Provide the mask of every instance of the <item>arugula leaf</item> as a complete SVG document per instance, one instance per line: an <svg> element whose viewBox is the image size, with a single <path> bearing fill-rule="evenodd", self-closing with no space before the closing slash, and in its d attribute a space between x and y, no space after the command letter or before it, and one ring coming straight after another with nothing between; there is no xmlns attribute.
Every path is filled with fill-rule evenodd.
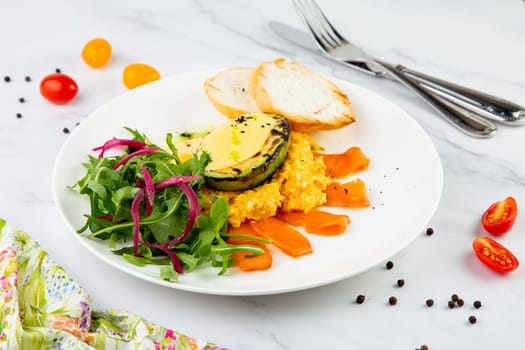
<svg viewBox="0 0 525 350"><path fill-rule="evenodd" d="M233 261L229 256L233 253L241 250L251 252L255 255L264 253L260 247L249 245L230 245L223 240L229 236L226 232L230 210L227 199L219 196L211 205L209 211L198 216L195 224L184 239L173 246L166 246L184 231L188 221L190 204L186 195L177 185L169 186L155 192L150 212L146 212L145 203L139 203L132 218L130 207L139 193L144 194L144 172L140 169L144 166L155 184L175 176L201 176L196 180L192 180L187 184L198 194L204 182L202 175L211 158L207 152L200 152L184 162L180 162L178 151L173 143L172 134L166 136L167 150L161 149L157 151L132 158L117 169L112 169L120 160L129 155L132 149L125 149L122 155L98 158L90 155L83 165L87 172L70 188L76 188L80 194L88 196L90 205L90 213L86 214L86 224L77 231L82 233L88 230L87 237L93 239L107 240L112 252L121 256L127 261L138 266L153 265L165 265L160 270L161 278L175 282L179 276L172 265L174 258L179 260L187 273L206 263L221 267L219 274L223 274ZM134 225L133 218L138 216L139 231L138 254L134 256L134 246L129 246L118 249L116 247L132 240L134 236ZM125 127L135 140L146 143L150 147L157 147L148 141L147 136L137 130Z"/></svg>
<svg viewBox="0 0 525 350"><path fill-rule="evenodd" d="M186 225L187 217L188 213L184 215L183 211L187 212L187 210L183 210L181 209L179 213L182 215L172 215L167 217L162 220L149 225L149 229L150 229L154 237L156 242L161 243L166 243L171 239L177 236L183 231Z"/></svg>
<svg viewBox="0 0 525 350"><path fill-rule="evenodd" d="M178 280L178 274L176 271L171 268L167 266L164 266L160 268L160 277L164 280L172 282Z"/></svg>

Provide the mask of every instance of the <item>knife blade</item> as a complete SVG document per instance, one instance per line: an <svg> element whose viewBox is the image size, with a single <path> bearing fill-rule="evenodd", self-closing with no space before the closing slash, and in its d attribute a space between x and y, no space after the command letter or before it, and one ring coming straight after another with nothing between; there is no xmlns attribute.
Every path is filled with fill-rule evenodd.
<svg viewBox="0 0 525 350"><path fill-rule="evenodd" d="M390 77L386 71L370 67L366 63L357 61L338 61L325 55L317 46L314 38L307 33L282 22L272 20L268 24L272 31L280 37L293 44L328 59L368 74L376 76Z"/></svg>
<svg viewBox="0 0 525 350"><path fill-rule="evenodd" d="M312 37L307 33L289 25L281 22L273 20L269 22L269 27L278 35L282 38L296 45L308 50L313 51L318 54L323 54L316 45Z"/></svg>

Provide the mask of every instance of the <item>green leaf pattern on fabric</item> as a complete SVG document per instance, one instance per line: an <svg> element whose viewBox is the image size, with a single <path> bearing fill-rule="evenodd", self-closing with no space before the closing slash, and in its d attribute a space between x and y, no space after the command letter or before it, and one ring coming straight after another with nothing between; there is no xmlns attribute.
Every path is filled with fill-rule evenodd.
<svg viewBox="0 0 525 350"><path fill-rule="evenodd" d="M67 350L99 349L104 350L186 350L222 350L223 348L207 342L195 339L147 321L140 316L121 310L112 310L92 311L90 296L26 233L0 219L0 349Z"/></svg>

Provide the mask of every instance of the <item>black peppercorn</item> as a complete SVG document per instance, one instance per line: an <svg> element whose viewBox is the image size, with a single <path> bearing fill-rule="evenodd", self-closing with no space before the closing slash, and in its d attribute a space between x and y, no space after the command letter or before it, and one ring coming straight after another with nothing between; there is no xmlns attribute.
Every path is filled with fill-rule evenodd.
<svg viewBox="0 0 525 350"><path fill-rule="evenodd" d="M473 315L469 316L468 320L471 324L475 324L477 322L477 318Z"/></svg>
<svg viewBox="0 0 525 350"><path fill-rule="evenodd" d="M71 131L66 127L64 128L63 129L63 133L67 134Z"/></svg>
<svg viewBox="0 0 525 350"><path fill-rule="evenodd" d="M450 300L449 302L448 300L448 306L451 310L452 309L456 306L455 305L454 301Z"/></svg>
<svg viewBox="0 0 525 350"><path fill-rule="evenodd" d="M403 287L405 283L404 279L400 279L398 280L397 281L397 286L399 287Z"/></svg>
<svg viewBox="0 0 525 350"><path fill-rule="evenodd" d="M473 306L477 309L481 308L482 304L479 300L475 300L477 301L474 301Z"/></svg>
<svg viewBox="0 0 525 350"><path fill-rule="evenodd" d="M428 307L432 307L434 304L434 300L432 299L428 299L426 300L426 304Z"/></svg>
<svg viewBox="0 0 525 350"><path fill-rule="evenodd" d="M386 268L388 269L392 269L394 267L394 263L392 261L388 261L386 264Z"/></svg>
<svg viewBox="0 0 525 350"><path fill-rule="evenodd" d="M4 79L5 82L10 82L11 80L12 79L8 76L5 76Z"/></svg>
<svg viewBox="0 0 525 350"><path fill-rule="evenodd" d="M429 227L428 229L427 227L426 234L429 236L431 236L434 232L433 228Z"/></svg>
<svg viewBox="0 0 525 350"><path fill-rule="evenodd" d="M397 303L397 298L395 296L391 296L388 301L390 305L396 305Z"/></svg>
<svg viewBox="0 0 525 350"><path fill-rule="evenodd" d="M26 82L30 82L31 81L31 77L30 76L26 76L25 79Z"/></svg>
<svg viewBox="0 0 525 350"><path fill-rule="evenodd" d="M456 302L459 307L462 307L464 304L464 300L460 298L460 300L459 298Z"/></svg>
<svg viewBox="0 0 525 350"><path fill-rule="evenodd" d="M459 296L456 294L452 294L451 296L451 300L455 302L459 299Z"/></svg>
<svg viewBox="0 0 525 350"><path fill-rule="evenodd" d="M26 102L25 101L25 100L22 96L20 99L19 97L19 102L22 103Z"/></svg>
<svg viewBox="0 0 525 350"><path fill-rule="evenodd" d="M55 71L57 73L61 73L61 72L60 68L56 68Z"/></svg>
<svg viewBox="0 0 525 350"><path fill-rule="evenodd" d="M21 113L17 113L16 116L18 119L22 118L22 114Z"/></svg>
<svg viewBox="0 0 525 350"><path fill-rule="evenodd" d="M363 294L359 295L358 295L356 299L356 303L360 304L364 303L365 299L365 295L361 295Z"/></svg>

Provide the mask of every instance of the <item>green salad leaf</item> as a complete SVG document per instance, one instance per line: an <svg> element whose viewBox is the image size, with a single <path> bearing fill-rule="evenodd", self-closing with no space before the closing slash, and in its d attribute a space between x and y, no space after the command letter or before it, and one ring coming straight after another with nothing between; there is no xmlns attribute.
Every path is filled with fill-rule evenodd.
<svg viewBox="0 0 525 350"><path fill-rule="evenodd" d="M159 271L161 278L168 281L176 281L180 273L192 271L205 264L220 267L219 274L224 274L233 261L231 254L238 251L247 251L255 255L264 254L262 248L254 245L234 245L226 243L230 209L226 198L219 196L209 206L209 210L203 210L204 200L200 194L204 181L202 174L210 159L208 153L202 152L194 155L188 160L181 162L171 134L166 135L167 150L150 143L147 136L137 130L125 128L131 135L131 139L113 139L94 149L100 151L98 158L89 154L85 167L85 175L72 187L89 198L90 212L85 214L86 222L77 232L91 239L106 240L112 252L123 257L126 261L138 266L153 265L163 265ZM122 149L122 154L107 156L105 151L117 147Z"/></svg>

